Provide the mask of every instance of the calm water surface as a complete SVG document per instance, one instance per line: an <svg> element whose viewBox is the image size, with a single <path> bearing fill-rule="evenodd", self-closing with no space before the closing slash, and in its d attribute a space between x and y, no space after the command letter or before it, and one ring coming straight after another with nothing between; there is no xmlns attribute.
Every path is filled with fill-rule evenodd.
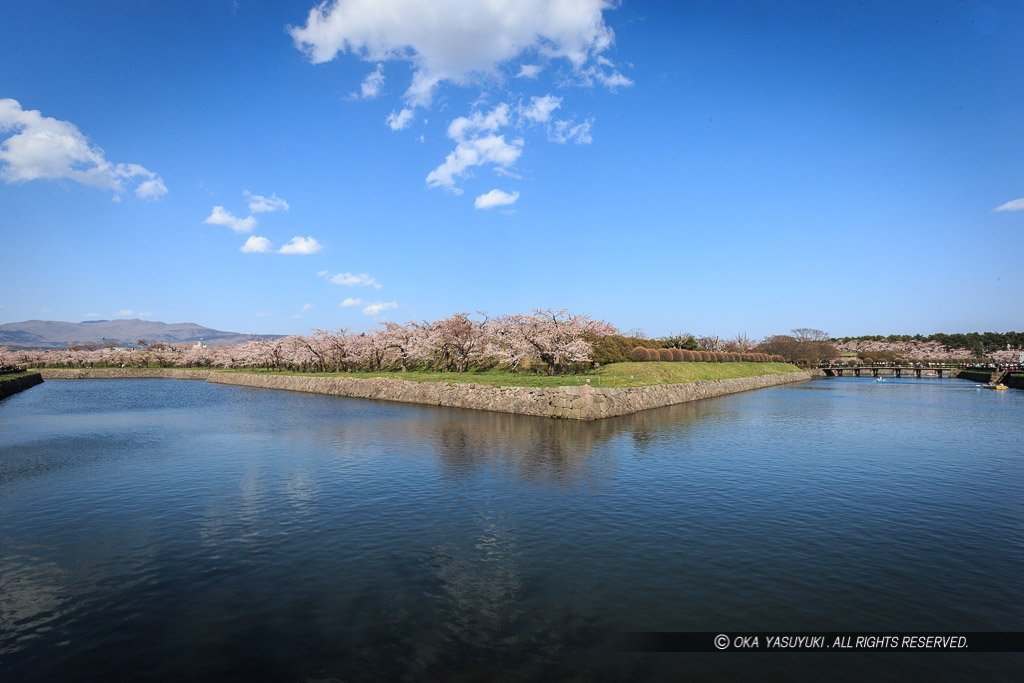
<svg viewBox="0 0 1024 683"><path fill-rule="evenodd" d="M1024 655L965 653L627 654L605 648L604 636L621 631L837 630L1024 631L1024 449L1021 438L1024 391L986 392L962 380L889 380L842 378L756 391L591 424L170 380L50 381L0 402L0 681L140 680L626 680L812 678L824 680L1017 679Z"/></svg>

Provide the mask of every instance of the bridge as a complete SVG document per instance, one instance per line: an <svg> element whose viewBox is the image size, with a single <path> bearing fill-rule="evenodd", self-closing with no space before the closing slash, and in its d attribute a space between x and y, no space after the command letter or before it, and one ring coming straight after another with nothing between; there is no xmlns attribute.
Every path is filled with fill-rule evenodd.
<svg viewBox="0 0 1024 683"><path fill-rule="evenodd" d="M874 378L883 375L892 375L899 378L906 374L912 373L917 379L923 376L952 377L956 377L962 369L960 366L953 365L933 366L863 365L854 366L821 366L820 368L828 377L841 377L846 376L861 377L862 373L870 373Z"/></svg>

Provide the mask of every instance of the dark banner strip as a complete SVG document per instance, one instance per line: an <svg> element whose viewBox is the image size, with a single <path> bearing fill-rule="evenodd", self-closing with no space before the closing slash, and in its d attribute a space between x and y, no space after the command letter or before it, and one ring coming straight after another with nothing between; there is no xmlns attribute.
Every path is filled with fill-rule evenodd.
<svg viewBox="0 0 1024 683"><path fill-rule="evenodd" d="M633 632L620 634L615 639L615 644L620 651L635 652L931 652L1024 652L1024 633L1011 632Z"/></svg>

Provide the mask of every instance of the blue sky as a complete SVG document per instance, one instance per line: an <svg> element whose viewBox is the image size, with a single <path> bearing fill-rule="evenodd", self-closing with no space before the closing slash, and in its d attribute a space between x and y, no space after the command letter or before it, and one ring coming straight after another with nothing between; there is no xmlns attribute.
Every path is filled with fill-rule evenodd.
<svg viewBox="0 0 1024 683"><path fill-rule="evenodd" d="M0 322L135 317L246 332L285 334L443 317L458 311L527 312L532 308L569 308L654 337L674 332L761 337L807 326L842 335L1024 329L1024 275L1013 259L1024 239L1024 3L967 2L571 2L341 1L312 16L313 0L268 3L247 1L5 2L0 36L0 228L5 254L0 272Z"/></svg>

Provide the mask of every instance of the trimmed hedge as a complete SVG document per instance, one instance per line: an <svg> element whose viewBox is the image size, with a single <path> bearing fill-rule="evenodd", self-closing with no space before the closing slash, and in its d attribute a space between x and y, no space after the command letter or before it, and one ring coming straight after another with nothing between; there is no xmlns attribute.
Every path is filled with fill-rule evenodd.
<svg viewBox="0 0 1024 683"><path fill-rule="evenodd" d="M637 346L639 347L634 348L630 354L630 360L635 361L646 361L650 360L650 356L647 348Z"/></svg>
<svg viewBox="0 0 1024 683"><path fill-rule="evenodd" d="M643 361L668 362L786 362L782 356L759 353L720 352L708 351L697 351L675 348L649 348L642 346L636 346L629 354L629 360L636 362Z"/></svg>

